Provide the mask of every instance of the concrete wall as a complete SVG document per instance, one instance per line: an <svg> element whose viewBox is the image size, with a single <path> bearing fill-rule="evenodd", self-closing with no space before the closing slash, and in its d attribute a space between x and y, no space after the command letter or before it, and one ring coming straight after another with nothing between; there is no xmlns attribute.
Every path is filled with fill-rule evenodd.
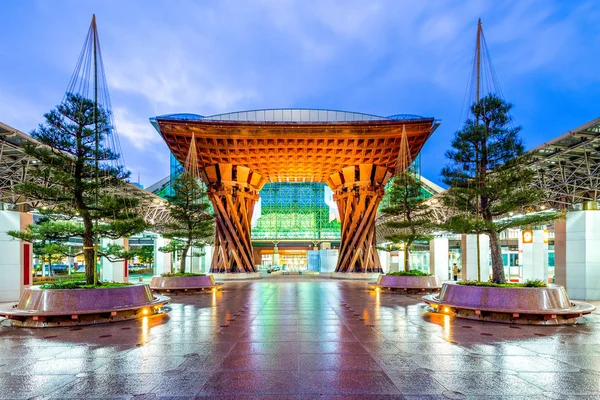
<svg viewBox="0 0 600 400"><path fill-rule="evenodd" d="M566 285L568 294L571 299L600 300L600 210L589 210L587 211L576 211L567 213L566 226Z"/></svg>
<svg viewBox="0 0 600 400"><path fill-rule="evenodd" d="M452 279L450 275L449 259L448 255L449 251L449 242L447 238L439 237L441 238L435 238L430 241L430 273L438 277L440 280L445 281Z"/></svg>
<svg viewBox="0 0 600 400"><path fill-rule="evenodd" d="M544 241L547 239L543 230L536 229L532 231L533 235L533 239L531 243L523 243L523 238L521 234L519 237L520 263L522 267L523 277L523 281L532 280L541 280L547 283L548 277L548 243Z"/></svg>
<svg viewBox="0 0 600 400"><path fill-rule="evenodd" d="M32 284L33 258L32 244L12 238L6 233L11 230L24 230L28 224L33 223L33 216L29 214L10 211L0 211L0 302L7 302L18 301L25 286Z"/></svg>

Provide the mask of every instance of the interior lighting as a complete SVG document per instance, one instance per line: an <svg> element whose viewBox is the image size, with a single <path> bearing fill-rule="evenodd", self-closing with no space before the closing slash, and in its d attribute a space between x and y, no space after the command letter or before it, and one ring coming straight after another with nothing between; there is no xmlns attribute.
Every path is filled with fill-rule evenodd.
<svg viewBox="0 0 600 400"><path fill-rule="evenodd" d="M446 313L448 313L450 311L448 307L444 307L443 311Z"/></svg>
<svg viewBox="0 0 600 400"><path fill-rule="evenodd" d="M143 315L148 315L149 311L147 308L144 308L142 311Z"/></svg>

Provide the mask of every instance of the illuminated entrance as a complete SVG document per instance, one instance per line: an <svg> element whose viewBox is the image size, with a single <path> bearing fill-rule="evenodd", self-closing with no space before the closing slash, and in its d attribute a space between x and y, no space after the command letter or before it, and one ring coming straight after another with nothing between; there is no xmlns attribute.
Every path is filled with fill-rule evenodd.
<svg viewBox="0 0 600 400"><path fill-rule="evenodd" d="M315 182L326 183L333 193L333 198L339 211L340 225L340 237L339 257L336 267L337 272L381 272L381 267L375 247L375 219L385 184L397 170L402 139L406 148L410 150L410 158L414 159L427 139L438 126L433 118L406 116L382 117L364 114L322 110L264 110L225 114L208 117L186 114L177 114L157 117L151 120L181 164L188 156L193 139L201 178L205 182L217 216L217 230L214 255L211 266L211 272L255 272L256 264L250 236L252 212L259 198L259 193L267 183L310 183Z"/></svg>
<svg viewBox="0 0 600 400"><path fill-rule="evenodd" d="M269 269L278 268L285 271L306 271L308 268L308 250L301 250L279 249L276 254L274 250L260 250L262 263L261 266Z"/></svg>

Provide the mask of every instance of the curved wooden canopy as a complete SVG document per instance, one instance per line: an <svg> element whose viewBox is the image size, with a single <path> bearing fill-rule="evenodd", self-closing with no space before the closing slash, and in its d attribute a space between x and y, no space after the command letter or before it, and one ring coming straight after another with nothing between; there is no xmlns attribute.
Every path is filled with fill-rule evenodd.
<svg viewBox="0 0 600 400"><path fill-rule="evenodd" d="M192 134L196 142L198 166L202 168L217 164L230 164L244 166L259 174L268 182L326 182L331 174L351 165L368 164L385 167L391 172L395 171L398 158L403 127L405 127L412 158L418 154L439 123L430 118L387 119L383 118L373 120L320 122L228 121L201 117L195 118L181 118L176 115L157 117L152 121L176 158L183 164L189 152Z"/></svg>

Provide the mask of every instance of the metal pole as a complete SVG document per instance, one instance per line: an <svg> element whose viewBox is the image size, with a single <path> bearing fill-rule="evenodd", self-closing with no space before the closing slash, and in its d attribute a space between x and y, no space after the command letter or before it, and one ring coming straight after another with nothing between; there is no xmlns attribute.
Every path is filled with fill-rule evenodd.
<svg viewBox="0 0 600 400"><path fill-rule="evenodd" d="M98 81L97 58L97 31L95 13L92 20L93 32L93 50L94 72L94 114L95 136L95 182L96 186L95 201L95 206L98 207L99 201L99 142L98 119ZM96 228L94 248L94 284L96 285L98 281L98 275L97 271L98 263L98 249L99 245L97 229ZM96 218L95 224L98 228L98 221Z"/></svg>
<svg viewBox="0 0 600 400"><path fill-rule="evenodd" d="M478 104L480 97L480 85L481 63L481 29L482 31L481 19L479 19L478 24L476 46L476 60L477 70L476 93L476 104ZM481 273L480 240L480 233L478 227L477 231L476 240L477 257L478 281L481 281ZM476 176L476 183L478 190L480 187L479 163L477 163ZM480 207L480 194L478 193L476 198L477 206L477 220L479 220ZM479 121L479 117L477 115L476 120L476 130L478 130ZM478 154L476 158L479 158Z"/></svg>

